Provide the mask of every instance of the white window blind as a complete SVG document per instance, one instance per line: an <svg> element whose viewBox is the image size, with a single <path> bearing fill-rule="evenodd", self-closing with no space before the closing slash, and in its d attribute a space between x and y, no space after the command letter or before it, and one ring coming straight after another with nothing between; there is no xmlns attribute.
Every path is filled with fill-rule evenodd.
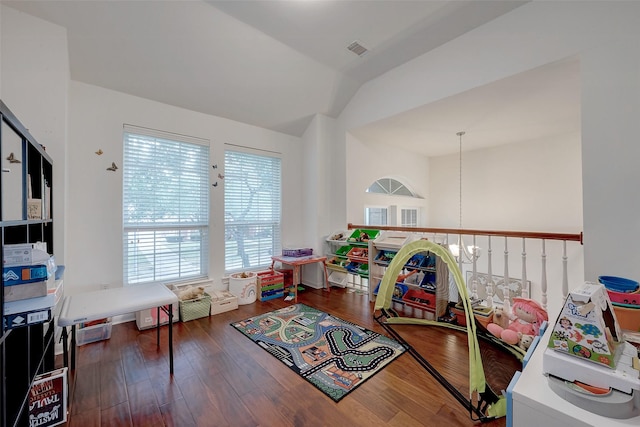
<svg viewBox="0 0 640 427"><path fill-rule="evenodd" d="M203 277L208 274L209 170L209 141L125 125L123 137L124 155L122 170L123 175L124 279L125 285Z"/></svg>
<svg viewBox="0 0 640 427"><path fill-rule="evenodd" d="M408 227L417 227L417 218L418 210L414 208L403 208L401 211L401 226Z"/></svg>
<svg viewBox="0 0 640 427"><path fill-rule="evenodd" d="M365 225L388 225L388 212L387 208L366 207L365 210Z"/></svg>
<svg viewBox="0 0 640 427"><path fill-rule="evenodd" d="M281 253L281 159L277 157L227 149L225 155L224 187L225 211L225 271L228 273L271 266L271 256Z"/></svg>

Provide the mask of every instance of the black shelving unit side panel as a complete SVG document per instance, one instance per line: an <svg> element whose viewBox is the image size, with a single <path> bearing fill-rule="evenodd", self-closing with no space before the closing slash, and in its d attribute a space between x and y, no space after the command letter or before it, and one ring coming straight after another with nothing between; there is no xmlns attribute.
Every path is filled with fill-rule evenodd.
<svg viewBox="0 0 640 427"><path fill-rule="evenodd" d="M4 350L5 375L6 397L6 426L10 426L15 425L17 419L22 411L25 399L28 394L31 382L31 378L29 370L29 357L27 357L29 348L29 327L12 330L5 341Z"/></svg>
<svg viewBox="0 0 640 427"><path fill-rule="evenodd" d="M16 218L2 217L3 209L2 197L0 197L0 258L4 259L2 247L7 244L33 243L39 241L46 241L48 251L53 252L53 226L51 210L52 200L45 200L52 195L46 188L53 188L53 174L52 159L4 103L0 99L0 142L5 131L10 140L21 141L19 151L16 146L9 150L0 143L0 159L4 163L10 153L5 151L13 150L21 164L14 163L10 170L21 175L22 186L19 190L22 196L21 217ZM53 319L46 323L4 331L4 322L0 322L0 375L2 382L0 389L0 426L28 426L28 397L33 380L37 375L55 369L54 341L55 323ZM43 213L49 218L37 219L28 219L27 215L29 195L31 199L41 199L43 203ZM0 291L0 319L4 319L4 293ZM3 189L3 173L0 173L0 189ZM31 185L31 195L28 190Z"/></svg>

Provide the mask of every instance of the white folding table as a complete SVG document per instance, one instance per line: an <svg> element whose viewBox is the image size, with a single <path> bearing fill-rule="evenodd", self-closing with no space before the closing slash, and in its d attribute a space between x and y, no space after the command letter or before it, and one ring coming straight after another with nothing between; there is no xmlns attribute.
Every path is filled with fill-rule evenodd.
<svg viewBox="0 0 640 427"><path fill-rule="evenodd" d="M162 284L142 285L107 289L77 294L65 297L58 320L58 326L63 328L62 335L64 342L64 364L68 367L67 326L72 326L71 339L71 369L75 369L76 343L76 325L91 321L153 308L158 310L157 318L159 321L161 308L168 315L169 321L169 340L170 374L173 374L173 334L172 330L173 318L172 304L178 304L178 299L175 293ZM157 330L157 345L160 346L160 326L158 321Z"/></svg>

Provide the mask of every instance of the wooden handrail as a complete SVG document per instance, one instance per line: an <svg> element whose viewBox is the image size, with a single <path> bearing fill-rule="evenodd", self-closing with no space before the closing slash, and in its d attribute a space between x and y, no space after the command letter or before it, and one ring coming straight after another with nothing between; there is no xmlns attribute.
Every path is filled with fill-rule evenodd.
<svg viewBox="0 0 640 427"><path fill-rule="evenodd" d="M530 238L548 240L573 241L577 241L583 244L583 233L558 233L536 232L506 231L485 230L465 229L443 228L429 228L411 227L356 225L349 223L347 229L372 229L390 231L397 231L427 233L448 234L471 235L494 236L521 238Z"/></svg>

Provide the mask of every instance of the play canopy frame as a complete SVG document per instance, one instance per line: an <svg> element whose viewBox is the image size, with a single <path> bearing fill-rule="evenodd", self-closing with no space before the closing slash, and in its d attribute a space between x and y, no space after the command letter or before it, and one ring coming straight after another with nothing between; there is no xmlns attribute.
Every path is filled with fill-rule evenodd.
<svg viewBox="0 0 640 427"><path fill-rule="evenodd" d="M465 407L469 410L471 418L476 421L486 422L506 415L506 397L497 395L486 382L477 334L476 324L470 299L461 271L452 254L443 246L427 240L417 240L402 247L395 256L389 265L380 284L375 304L374 318L387 332L404 345L409 353ZM466 322L466 328L437 321L399 316L391 307L393 293L397 278L406 263L412 256L422 252L429 252L440 257L448 267L454 278L465 314ZM451 327L460 330L466 330L469 350L469 397L465 396L455 387L439 372L396 331L392 325L407 324L431 326Z"/></svg>

